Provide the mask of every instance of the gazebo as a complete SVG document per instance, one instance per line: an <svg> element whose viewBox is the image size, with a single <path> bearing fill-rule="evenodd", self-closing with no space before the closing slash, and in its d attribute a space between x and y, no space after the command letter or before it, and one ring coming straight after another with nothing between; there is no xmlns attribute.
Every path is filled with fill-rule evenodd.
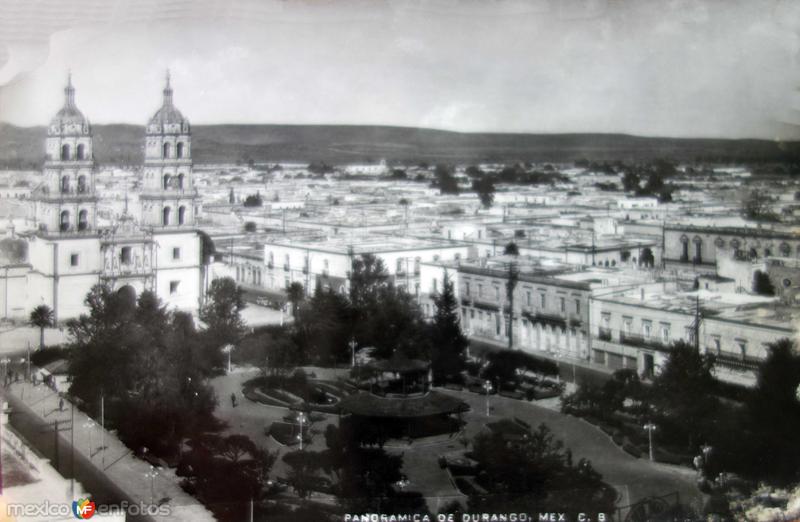
<svg viewBox="0 0 800 522"><path fill-rule="evenodd" d="M341 412L350 415L358 425L373 425L385 438L406 437L415 438L458 431L462 425L461 414L470 408L466 403L449 395L431 390L431 377L430 362L407 358L396 353L391 359L373 361L367 365L366 371L371 374L368 391L364 390L344 398L340 404Z"/></svg>

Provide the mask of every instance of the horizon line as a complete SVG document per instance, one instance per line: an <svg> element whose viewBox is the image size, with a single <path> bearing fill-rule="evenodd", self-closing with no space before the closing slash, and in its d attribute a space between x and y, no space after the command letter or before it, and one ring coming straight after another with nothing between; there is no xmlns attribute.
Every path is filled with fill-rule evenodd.
<svg viewBox="0 0 800 522"><path fill-rule="evenodd" d="M236 126L245 127L271 126L280 127L370 127L397 129L430 131L454 134L467 135L516 136L614 136L645 139L688 140L754 141L781 143L800 143L800 138L794 139L750 137L694 136L646 135L624 132L582 131L556 132L524 131L467 131L433 127L412 126L392 124L357 123L253 123L220 122L216 123L189 123L193 127ZM90 121L91 126L121 126L146 127L147 123L114 122L96 123ZM48 124L22 125L0 120L0 125L6 125L20 129L26 129L47 128Z"/></svg>

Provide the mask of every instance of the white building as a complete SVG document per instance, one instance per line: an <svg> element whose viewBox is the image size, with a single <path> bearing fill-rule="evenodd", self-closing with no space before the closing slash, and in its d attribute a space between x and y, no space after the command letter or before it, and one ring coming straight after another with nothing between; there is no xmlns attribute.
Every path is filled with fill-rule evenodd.
<svg viewBox="0 0 800 522"><path fill-rule="evenodd" d="M0 308L7 318L25 318L35 306L43 304L52 308L57 321L75 317L87 310L83 300L93 285L104 281L113 288L137 295L145 290L152 290L169 306L188 311L197 311L201 296L201 240L194 223L196 193L193 189L189 123L172 104L172 92L168 78L162 106L147 125L146 136L141 223L126 213L111 227L99 227L97 221L98 193L96 189L92 131L90 122L75 105L75 91L70 81L65 89L65 104L48 126L43 182L31 194L37 231L27 235L27 257L25 261L16 260L10 270L0 266L4 289L0 294ZM25 272L23 284L19 278L21 270Z"/></svg>

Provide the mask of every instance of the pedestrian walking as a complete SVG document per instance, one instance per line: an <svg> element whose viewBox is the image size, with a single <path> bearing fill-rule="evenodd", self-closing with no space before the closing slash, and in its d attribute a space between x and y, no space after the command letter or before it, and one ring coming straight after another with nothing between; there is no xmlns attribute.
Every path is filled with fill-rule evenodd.
<svg viewBox="0 0 800 522"><path fill-rule="evenodd" d="M234 409L237 405L237 401L235 392L233 393L231 393L231 397L232 407L234 407Z"/></svg>
<svg viewBox="0 0 800 522"><path fill-rule="evenodd" d="M59 397L59 411L64 411L64 400L62 396L60 399Z"/></svg>

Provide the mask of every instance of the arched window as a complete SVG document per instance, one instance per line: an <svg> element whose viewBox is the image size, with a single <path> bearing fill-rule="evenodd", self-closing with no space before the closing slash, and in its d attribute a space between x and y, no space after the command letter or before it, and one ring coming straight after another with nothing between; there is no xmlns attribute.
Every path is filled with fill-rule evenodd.
<svg viewBox="0 0 800 522"><path fill-rule="evenodd" d="M164 207L162 211L162 223L165 227L166 226L170 224L170 220L171 208L169 207Z"/></svg>
<svg viewBox="0 0 800 522"><path fill-rule="evenodd" d="M83 193L87 192L86 179L87 178L83 175L82 175L78 177L77 191L82 194Z"/></svg>
<svg viewBox="0 0 800 522"><path fill-rule="evenodd" d="M169 158L171 153L171 144L169 143L164 143L163 146L163 158Z"/></svg>
<svg viewBox="0 0 800 522"><path fill-rule="evenodd" d="M70 157L70 147L68 144L64 144L61 148L61 160L68 160Z"/></svg>
<svg viewBox="0 0 800 522"><path fill-rule="evenodd" d="M79 211L78 218L78 230L81 231L87 230L89 225L88 220L88 211L84 209Z"/></svg>
<svg viewBox="0 0 800 522"><path fill-rule="evenodd" d="M69 177L65 175L66 176L62 176L61 181L61 192L64 193L68 193L70 189Z"/></svg>
<svg viewBox="0 0 800 522"><path fill-rule="evenodd" d="M185 221L185 214L186 210L185 206L180 206L178 210L178 223L179 225L183 225Z"/></svg>
<svg viewBox="0 0 800 522"><path fill-rule="evenodd" d="M178 189L182 190L184 187L184 174L182 173L180 173L177 178Z"/></svg>
<svg viewBox="0 0 800 522"><path fill-rule="evenodd" d="M84 160L85 158L85 145L80 143L77 147L76 152L76 158L79 160Z"/></svg>
<svg viewBox="0 0 800 522"><path fill-rule="evenodd" d="M69 220L70 222L70 216L69 211L65 210L61 212L60 217L60 231L64 232L68 230L70 225Z"/></svg>
<svg viewBox="0 0 800 522"><path fill-rule="evenodd" d="M170 188L171 182L171 178L169 174L165 174L163 177L163 187L165 190Z"/></svg>
<svg viewBox="0 0 800 522"><path fill-rule="evenodd" d="M184 152L184 143L182 142L178 142L176 148L176 157L179 158L183 158Z"/></svg>

